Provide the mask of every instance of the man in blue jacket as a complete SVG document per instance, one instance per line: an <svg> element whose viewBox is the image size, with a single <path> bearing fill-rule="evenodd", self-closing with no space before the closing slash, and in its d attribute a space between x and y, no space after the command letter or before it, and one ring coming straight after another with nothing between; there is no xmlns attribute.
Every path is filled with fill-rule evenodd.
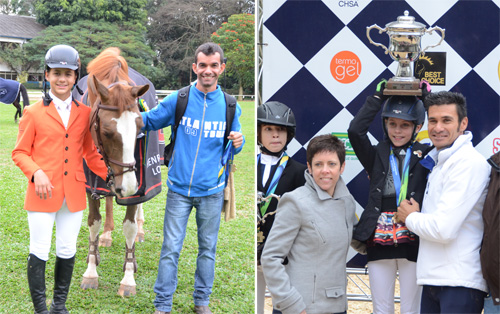
<svg viewBox="0 0 500 314"><path fill-rule="evenodd" d="M154 289L156 296L155 302L156 314L170 313L172 308L172 300L177 284L178 259L182 248L189 216L192 208L196 207L196 218L198 233L198 253L193 296L196 314L211 314L208 306L214 280L216 247L224 197L223 192L226 173L223 169L226 162L227 149L232 150L231 154L236 154L241 151L244 141L239 120L241 109L238 104L232 125L226 126L226 106L224 94L217 82L225 68L223 51L216 43L204 43L195 51L195 62L191 67L197 75L197 82L189 89L188 104L177 130L175 143L168 167L168 177L167 182L168 190L164 222L164 237L159 264L158 274ZM177 97L178 92L174 92L163 100L159 105L152 110L142 114L145 130L155 130L174 125ZM228 138L230 143L229 147L223 147L225 128L231 128Z"/></svg>

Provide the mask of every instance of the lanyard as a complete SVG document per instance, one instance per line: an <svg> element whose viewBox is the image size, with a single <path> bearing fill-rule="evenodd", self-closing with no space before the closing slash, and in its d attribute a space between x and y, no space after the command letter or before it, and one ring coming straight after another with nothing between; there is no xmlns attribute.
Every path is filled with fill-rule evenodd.
<svg viewBox="0 0 500 314"><path fill-rule="evenodd" d="M145 135L144 149L143 156L143 161L145 165L147 158L147 152L149 140L149 133L148 131L144 131ZM139 98L138 101L138 105L140 112L145 112L149 111L148 105L147 104L145 100L141 98Z"/></svg>
<svg viewBox="0 0 500 314"><path fill-rule="evenodd" d="M265 195L266 198L269 194L273 194L276 189L279 180L284 170L289 159L289 157L285 152L279 162L279 165L274 174L270 185ZM263 217L271 201L271 199L270 199L265 202L265 204L260 207L261 216ZM258 155L257 163L260 162L260 158L261 154Z"/></svg>
<svg viewBox="0 0 500 314"><path fill-rule="evenodd" d="M394 155L393 150L391 145L390 158L389 156L391 166L392 174L396 191L397 207L401 202L402 200L406 199L406 195L408 186L409 166L411 155L411 150L412 146L408 147L407 149L403 167L402 176L402 181L399 174L399 170L398 163Z"/></svg>
<svg viewBox="0 0 500 314"><path fill-rule="evenodd" d="M232 142L232 140L229 140L223 153L223 155L221 161L221 169L219 170L218 177L218 181L219 183L225 170L226 172L226 179L227 179L231 170L232 163L234 158L234 152Z"/></svg>

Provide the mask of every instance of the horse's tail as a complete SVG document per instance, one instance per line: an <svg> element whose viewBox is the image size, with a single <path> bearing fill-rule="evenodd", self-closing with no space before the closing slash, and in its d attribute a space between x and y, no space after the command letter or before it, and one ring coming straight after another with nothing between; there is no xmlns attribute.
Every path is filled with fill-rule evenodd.
<svg viewBox="0 0 500 314"><path fill-rule="evenodd" d="M19 95L22 95L23 101L23 109L27 106L31 105L30 104L29 98L28 95L27 90L23 84L20 84L20 88Z"/></svg>

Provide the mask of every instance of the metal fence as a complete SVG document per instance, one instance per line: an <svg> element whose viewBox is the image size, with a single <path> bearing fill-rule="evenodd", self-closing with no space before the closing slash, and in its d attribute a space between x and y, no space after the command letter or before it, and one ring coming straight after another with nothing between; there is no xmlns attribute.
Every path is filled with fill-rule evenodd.
<svg viewBox="0 0 500 314"><path fill-rule="evenodd" d="M370 288L368 280L365 280L362 276L368 275L368 267L362 268L346 268L348 281L352 282L356 288L354 293L348 293L346 298L350 301L362 301L371 302L372 298L370 292ZM395 294L394 301L396 303L400 303L400 296ZM399 273L396 278L399 280Z"/></svg>

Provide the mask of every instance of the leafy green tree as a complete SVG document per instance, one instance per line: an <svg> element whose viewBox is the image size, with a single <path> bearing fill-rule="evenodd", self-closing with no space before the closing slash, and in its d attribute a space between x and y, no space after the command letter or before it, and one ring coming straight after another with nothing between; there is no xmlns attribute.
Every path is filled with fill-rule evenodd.
<svg viewBox="0 0 500 314"><path fill-rule="evenodd" d="M70 45L78 50L82 66L82 76L86 74L86 65L93 59L103 50L108 47L117 47L121 49L123 55L127 61L128 65L147 77L156 75L156 69L151 67L154 56L154 52L149 46L144 43L144 34L131 25L120 26L114 23L99 21L78 21L70 25L48 26L42 33L42 35L35 38L23 45L30 62L38 64L39 70L43 68L45 53L52 46L58 44L65 44Z"/></svg>
<svg viewBox="0 0 500 314"><path fill-rule="evenodd" d="M18 78L25 77L27 78L27 73L32 69L37 69L39 65L37 61L31 59L31 57L27 51L21 46L17 43L1 43L0 56L0 60L7 65L17 73ZM22 79L19 80L24 83Z"/></svg>
<svg viewBox="0 0 500 314"><path fill-rule="evenodd" d="M0 0L0 13L8 14L27 15L33 15L34 11L34 1L37 1L35 0Z"/></svg>
<svg viewBox="0 0 500 314"><path fill-rule="evenodd" d="M227 59L226 66L227 75L237 80L239 88L238 95L243 95L245 90L253 90L254 84L254 59L255 53L254 44L255 22L253 14L236 14L229 17L228 22L224 22L220 28L215 32L211 36L212 41L220 45Z"/></svg>
<svg viewBox="0 0 500 314"><path fill-rule="evenodd" d="M147 20L147 13L144 9L148 0L36 0L35 9L36 16L39 23L49 26L53 26L63 24L70 24L79 20L96 21L103 21L120 24L131 23L136 27L144 31Z"/></svg>
<svg viewBox="0 0 500 314"><path fill-rule="evenodd" d="M167 0L150 0L150 13L147 36L148 40L157 52L158 57L155 61L155 66L162 69L162 74L155 79L159 86L170 89L179 88L190 83L194 80L191 66L194 61L194 52L199 45L210 40L212 34L232 14L248 12L253 12L255 2L246 0Z"/></svg>

